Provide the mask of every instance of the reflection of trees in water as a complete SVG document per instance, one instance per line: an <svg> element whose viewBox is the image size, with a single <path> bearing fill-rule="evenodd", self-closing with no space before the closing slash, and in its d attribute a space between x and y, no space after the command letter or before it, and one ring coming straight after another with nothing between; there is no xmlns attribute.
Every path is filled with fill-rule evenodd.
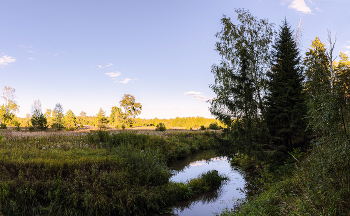
<svg viewBox="0 0 350 216"><path fill-rule="evenodd" d="M232 169L240 173L243 177L245 181L245 185L243 189L241 187L240 190L241 192L246 194L248 196L246 197L251 197L257 195L261 192L261 188L259 187L259 183L257 182L256 177L258 177L258 173L257 173L253 170L247 170L243 171L241 168L234 166L232 166Z"/></svg>
<svg viewBox="0 0 350 216"><path fill-rule="evenodd" d="M194 196L190 199L189 200L178 203L172 207L178 208L176 209L180 212L181 212L191 207L191 206L201 202L203 205L207 205L211 203L216 201L221 195L223 193L222 186L220 186L220 187L217 191L204 193L197 195ZM222 185L224 184L226 183L222 183Z"/></svg>
<svg viewBox="0 0 350 216"><path fill-rule="evenodd" d="M172 165L171 169L175 171L174 174L184 171L184 169L188 168L192 162L200 161L202 160L208 162L212 160L210 159L215 157L215 152L211 150L204 150L194 155L192 155L186 158L179 160Z"/></svg>

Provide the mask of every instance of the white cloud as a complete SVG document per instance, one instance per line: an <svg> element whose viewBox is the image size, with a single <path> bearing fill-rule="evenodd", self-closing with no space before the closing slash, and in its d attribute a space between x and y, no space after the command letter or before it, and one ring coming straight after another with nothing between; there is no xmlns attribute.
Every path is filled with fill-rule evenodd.
<svg viewBox="0 0 350 216"><path fill-rule="evenodd" d="M54 56L57 56L59 54L54 54Z"/></svg>
<svg viewBox="0 0 350 216"><path fill-rule="evenodd" d="M97 65L98 68L102 68L102 65Z"/></svg>
<svg viewBox="0 0 350 216"><path fill-rule="evenodd" d="M114 64L110 63L107 65L105 66L107 67L112 66Z"/></svg>
<svg viewBox="0 0 350 216"><path fill-rule="evenodd" d="M113 78L113 77L117 77L121 75L121 73L117 71L116 72L104 73L107 75Z"/></svg>
<svg viewBox="0 0 350 216"><path fill-rule="evenodd" d="M33 46L29 45L30 46L23 45L19 45L19 47L28 48L33 48Z"/></svg>
<svg viewBox="0 0 350 216"><path fill-rule="evenodd" d="M350 45L348 46L346 46L344 45L346 49L350 49Z"/></svg>
<svg viewBox="0 0 350 216"><path fill-rule="evenodd" d="M185 92L182 94L187 95L192 95L192 96L195 100L202 101L209 101L213 99L214 98L209 98L203 95L203 93L194 91L188 91L190 92Z"/></svg>
<svg viewBox="0 0 350 216"><path fill-rule="evenodd" d="M1 57L0 58L0 65L9 65L7 64L12 63L16 61L16 60L15 58L10 56L5 55Z"/></svg>
<svg viewBox="0 0 350 216"><path fill-rule="evenodd" d="M27 58L30 60L34 60L34 58Z"/></svg>
<svg viewBox="0 0 350 216"><path fill-rule="evenodd" d="M296 10L307 14L311 14L312 12L312 11L306 4L304 0L293 0L293 2L287 7L290 9L294 9Z"/></svg>
<svg viewBox="0 0 350 216"><path fill-rule="evenodd" d="M119 81L119 83L121 83L125 84L129 82L130 81L132 80L128 78L126 78L122 81Z"/></svg>
<svg viewBox="0 0 350 216"><path fill-rule="evenodd" d="M324 11L323 10L317 7L315 9L320 12Z"/></svg>
<svg viewBox="0 0 350 216"><path fill-rule="evenodd" d="M31 53L36 53L36 51L30 50L28 51Z"/></svg>
<svg viewBox="0 0 350 216"><path fill-rule="evenodd" d="M200 95L204 93L193 91L188 91L190 92L185 92L182 94L187 95Z"/></svg>
<svg viewBox="0 0 350 216"><path fill-rule="evenodd" d="M350 51L348 50L344 52L347 56L350 56Z"/></svg>

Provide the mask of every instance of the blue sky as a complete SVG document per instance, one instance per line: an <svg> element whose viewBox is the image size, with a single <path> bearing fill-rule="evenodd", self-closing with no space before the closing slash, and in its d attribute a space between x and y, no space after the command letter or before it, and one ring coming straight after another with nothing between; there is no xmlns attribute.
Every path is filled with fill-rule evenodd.
<svg viewBox="0 0 350 216"><path fill-rule="evenodd" d="M61 0L43 1L33 0L29 1L19 0L13 1L1 0L0 15L0 89L9 86L16 89L17 102L21 106L18 116L23 117L30 112L34 100L41 100L43 111L49 108L53 109L56 103L61 103L65 111L71 110L77 115L84 110L89 116L96 115L101 107L109 114L112 106L117 105L124 94L132 94L144 106L140 118L169 118L195 116L212 117L208 110L209 104L204 101L215 96L209 87L214 81L210 66L220 61L220 56L214 51L216 39L214 35L222 28L220 21L223 15L230 17L233 22L237 24L234 8L246 8L257 18L267 18L278 27L286 17L292 28L296 30L301 16L303 32L301 46L302 56L317 35L323 43L327 43L327 29L331 30L333 35L337 34L336 55L341 51L350 55L349 0L169 0L95 1L79 0L65 1Z"/></svg>

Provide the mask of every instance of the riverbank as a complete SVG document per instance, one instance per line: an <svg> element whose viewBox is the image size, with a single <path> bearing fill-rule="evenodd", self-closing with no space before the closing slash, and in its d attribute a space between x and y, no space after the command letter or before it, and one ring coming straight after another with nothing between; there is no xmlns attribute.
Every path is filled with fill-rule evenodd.
<svg viewBox="0 0 350 216"><path fill-rule="evenodd" d="M254 196L248 197L248 202L244 203L241 207L233 211L229 209L220 213L221 216L254 215L337 215L344 216L350 214L350 197L349 146L347 142L343 140L336 142L332 140L329 142L322 142L315 141L309 152L305 153L296 150L290 153L290 157L283 165L276 167L269 167L267 163L263 167L263 172L257 169L260 173L259 181L261 185L261 192ZM240 164L249 164L250 160L243 157L239 157L233 162Z"/></svg>
<svg viewBox="0 0 350 216"><path fill-rule="evenodd" d="M211 132L201 132L149 134L138 134L134 132L126 132L112 133L104 131L95 132L70 134L50 134L34 136L17 136L7 134L0 143L0 212L5 215L145 215L161 213L174 203L188 199L197 194L217 189L225 178L212 171L203 174L199 177L183 183L169 182L171 172L168 166L177 160L202 150L210 148Z"/></svg>

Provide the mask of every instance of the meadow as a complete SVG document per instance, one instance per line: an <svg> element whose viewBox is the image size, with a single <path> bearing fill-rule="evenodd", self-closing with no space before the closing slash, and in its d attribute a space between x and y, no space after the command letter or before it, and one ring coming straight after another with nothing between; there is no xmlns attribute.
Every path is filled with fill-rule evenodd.
<svg viewBox="0 0 350 216"><path fill-rule="evenodd" d="M210 148L214 132L189 131L185 132L167 131L163 132L147 131L112 131L50 132L19 132L12 130L2 130L3 137L0 143L0 215L155 215L170 211L173 204L180 201L190 199L193 195L217 189L225 178L214 171L209 171L187 182L179 183L170 182L171 172L169 166L179 159L202 150Z"/></svg>

